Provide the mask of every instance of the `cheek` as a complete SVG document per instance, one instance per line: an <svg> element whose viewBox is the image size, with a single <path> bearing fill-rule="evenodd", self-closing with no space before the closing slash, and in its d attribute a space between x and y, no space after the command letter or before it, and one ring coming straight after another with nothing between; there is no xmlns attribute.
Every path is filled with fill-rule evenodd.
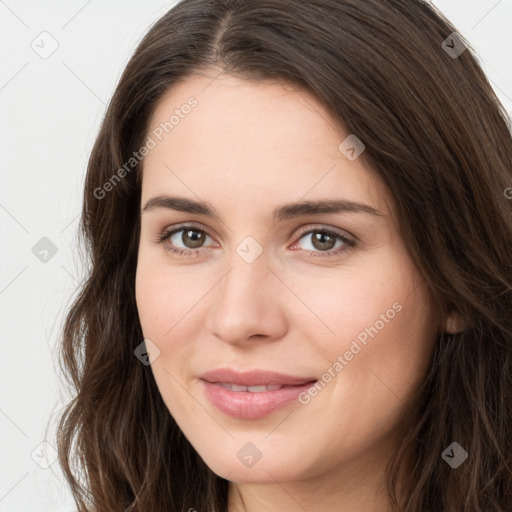
<svg viewBox="0 0 512 512"><path fill-rule="evenodd" d="M193 307L206 292L196 281L189 267L177 270L168 268L164 265L157 265L139 260L136 277L136 300L142 329L145 337L154 338L161 341L171 338L182 322L187 322L188 315L193 314Z"/></svg>
<svg viewBox="0 0 512 512"><path fill-rule="evenodd" d="M182 411L186 416L193 413L190 398L183 388L186 370L189 366L193 344L192 340L196 335L192 330L188 315L193 314L192 306L198 299L198 294L193 292L182 282L183 278L174 272L172 276L153 265L144 265L140 259L136 277L136 298L139 317L143 333L145 339L149 339L158 347L159 353L151 364L151 370L163 400L169 411Z"/></svg>
<svg viewBox="0 0 512 512"><path fill-rule="evenodd" d="M345 333L342 338L342 345L338 344L338 352L331 357L334 361L338 355L343 355L343 369L340 373L341 377L336 379L337 397L341 404L352 403L354 413L358 418L357 424L371 425L381 423L390 425L396 422L414 393L425 377L431 358L435 343L436 329L428 290L419 277L415 275L415 279L407 280L392 279L385 288L371 290L373 294L372 298L364 302L364 296L359 294L361 309L352 311L352 316L346 316ZM406 276L406 267L400 267ZM344 327L340 321L338 325L340 330Z"/></svg>
<svg viewBox="0 0 512 512"><path fill-rule="evenodd" d="M136 297L138 312L144 338L149 339L158 347L160 354L151 366L159 387L165 381L164 389L174 388L176 384L172 376L182 382L189 367L188 363L196 346L195 340L201 339L201 332L204 328L204 322L197 319L202 306L201 302L212 285L208 280L198 280L197 275L192 266L177 268L151 262L147 264L140 258L136 276Z"/></svg>
<svg viewBox="0 0 512 512"><path fill-rule="evenodd" d="M386 264L386 259L384 255L377 261L367 261L345 268L337 268L322 272L291 276L287 280L293 282L294 291L303 301L308 308L297 302L297 310L291 313L298 323L305 323L305 315L312 320L311 326L316 330L307 334L320 341L337 344L355 337L380 320L380 315L394 316L393 303L399 302L410 285L404 281L403 276L397 276L393 274L394 265L389 268Z"/></svg>
<svg viewBox="0 0 512 512"><path fill-rule="evenodd" d="M388 254L381 252L377 260L360 271L351 271L349 275L336 274L315 288L318 292L309 296L319 315L332 332L322 339L315 338L328 363L324 370L336 374L334 387L341 403L351 403L355 395L360 406L367 405L365 415L380 404L399 405L401 399L405 402L424 377L433 351L437 327L430 294L421 276L405 252L395 249ZM322 294L321 289L331 291Z"/></svg>

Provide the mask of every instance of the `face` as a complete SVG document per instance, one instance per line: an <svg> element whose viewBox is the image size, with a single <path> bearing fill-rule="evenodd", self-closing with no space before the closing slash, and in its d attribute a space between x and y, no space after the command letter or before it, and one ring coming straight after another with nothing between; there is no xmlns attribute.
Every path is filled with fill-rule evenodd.
<svg viewBox="0 0 512 512"><path fill-rule="evenodd" d="M440 321L427 288L405 248L399 234L392 201L379 179L350 148L350 140L339 146L349 136L310 95L291 86L267 82L251 82L224 75L216 78L195 75L166 93L152 116L148 133L153 141L143 164L141 229L136 280L137 306L156 384L168 409L194 448L216 474L236 482L298 481L336 475L357 464L376 465L396 442L396 429L412 395L425 377Z"/></svg>

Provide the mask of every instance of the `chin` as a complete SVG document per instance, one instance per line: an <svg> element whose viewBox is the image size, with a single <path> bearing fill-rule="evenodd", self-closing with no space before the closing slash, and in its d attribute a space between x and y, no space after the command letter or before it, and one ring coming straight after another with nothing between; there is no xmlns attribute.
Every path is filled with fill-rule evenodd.
<svg viewBox="0 0 512 512"><path fill-rule="evenodd" d="M206 456L200 455L209 468L217 475L228 480L235 482L268 483L282 482L294 480L299 480L304 478L304 472L298 466L296 461L291 459L287 460L276 456L272 456L270 450L266 454L260 452L262 458L256 459L257 455L254 447L249 443L240 443L241 448L238 448L238 442L237 447L233 452L233 457L227 457L226 453L231 451L231 449L221 450L220 453L211 453ZM251 453L254 458L251 460Z"/></svg>

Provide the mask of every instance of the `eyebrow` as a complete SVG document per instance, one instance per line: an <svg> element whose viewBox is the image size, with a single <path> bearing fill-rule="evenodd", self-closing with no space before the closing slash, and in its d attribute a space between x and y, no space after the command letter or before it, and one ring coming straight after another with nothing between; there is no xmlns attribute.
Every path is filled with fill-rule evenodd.
<svg viewBox="0 0 512 512"><path fill-rule="evenodd" d="M330 199L326 200L306 201L282 205L278 207L271 213L274 220L281 221L301 216L312 215L344 213L363 213L375 216L385 216L380 212L369 205L344 199ZM214 218L220 219L219 215L211 204L203 201L197 201L187 198L174 196L160 195L149 199L146 203L142 210L143 213L159 208L203 215Z"/></svg>

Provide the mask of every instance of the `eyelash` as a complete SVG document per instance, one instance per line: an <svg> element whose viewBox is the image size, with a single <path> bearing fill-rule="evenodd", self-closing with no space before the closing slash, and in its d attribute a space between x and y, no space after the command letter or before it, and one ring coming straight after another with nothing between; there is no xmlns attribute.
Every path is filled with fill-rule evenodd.
<svg viewBox="0 0 512 512"><path fill-rule="evenodd" d="M314 233L321 233L333 236L343 242L343 245L334 250L324 251L312 251L304 250L310 253L310 257L333 257L356 247L357 243L351 239L334 230L316 226L312 228L302 230L298 235L297 241L306 235ZM205 234L209 236L206 231L193 225L186 224L180 226L169 228L163 231L153 242L157 244L162 244L173 235L182 231L191 230ZM172 246L166 246L165 250L181 256L190 256L195 257L200 255L202 247L196 250L190 249L177 248Z"/></svg>

